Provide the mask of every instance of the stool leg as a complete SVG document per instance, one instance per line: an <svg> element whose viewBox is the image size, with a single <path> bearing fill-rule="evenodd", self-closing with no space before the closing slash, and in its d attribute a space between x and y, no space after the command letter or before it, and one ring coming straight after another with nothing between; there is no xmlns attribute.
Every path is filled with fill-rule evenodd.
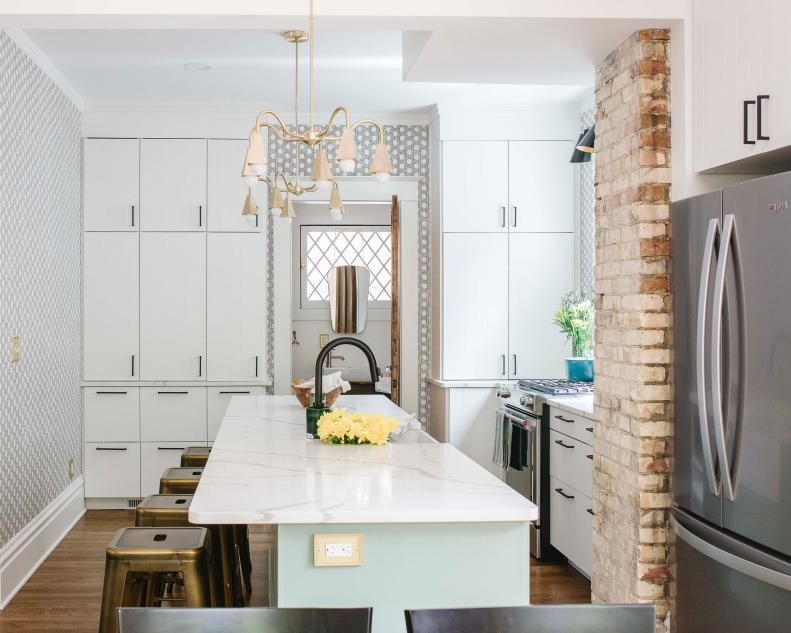
<svg viewBox="0 0 791 633"><path fill-rule="evenodd" d="M212 570L208 558L202 558L195 561L182 561L185 597L187 607L192 608L206 608L216 606L213 602L211 594L211 579Z"/></svg>
<svg viewBox="0 0 791 633"><path fill-rule="evenodd" d="M240 551L242 571L245 588L248 594L252 591L251 580L252 565L249 541L249 529L247 525L240 526Z"/></svg>
<svg viewBox="0 0 791 633"><path fill-rule="evenodd" d="M99 633L116 633L117 629L117 616L116 612L117 608L123 605L127 571L126 565L112 560L106 560L99 629Z"/></svg>

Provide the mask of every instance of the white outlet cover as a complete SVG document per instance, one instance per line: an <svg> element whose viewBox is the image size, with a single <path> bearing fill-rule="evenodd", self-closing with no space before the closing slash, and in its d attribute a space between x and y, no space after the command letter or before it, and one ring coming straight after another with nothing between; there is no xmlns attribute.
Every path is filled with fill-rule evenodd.
<svg viewBox="0 0 791 633"><path fill-rule="evenodd" d="M343 543L325 543L325 556L328 558L349 557L353 556L353 546L351 542L347 542Z"/></svg>

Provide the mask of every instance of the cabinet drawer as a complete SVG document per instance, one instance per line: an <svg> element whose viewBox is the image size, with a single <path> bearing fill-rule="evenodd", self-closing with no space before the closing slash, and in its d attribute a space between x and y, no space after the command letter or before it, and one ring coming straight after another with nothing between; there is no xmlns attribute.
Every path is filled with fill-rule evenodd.
<svg viewBox="0 0 791 633"><path fill-rule="evenodd" d="M205 445L205 442L143 442L141 446L140 469L140 490L143 497L153 494L159 494L159 481L165 469L180 466L181 454L186 447L193 445Z"/></svg>
<svg viewBox="0 0 791 633"><path fill-rule="evenodd" d="M592 485L592 447L571 437L550 429L550 457L549 470L551 475L566 484L589 496L591 495Z"/></svg>
<svg viewBox="0 0 791 633"><path fill-rule="evenodd" d="M585 417L570 413L562 409L555 407L550 407L550 428L572 437L582 442L593 445L593 421Z"/></svg>
<svg viewBox="0 0 791 633"><path fill-rule="evenodd" d="M259 386L253 386L249 387L207 387L208 432L208 441L213 443L218 432L226 410L231 398L235 395L264 395L267 388Z"/></svg>
<svg viewBox="0 0 791 633"><path fill-rule="evenodd" d="M141 440L145 442L149 441L206 443L206 388L202 387L146 387L141 389L140 400L141 424Z"/></svg>
<svg viewBox="0 0 791 633"><path fill-rule="evenodd" d="M139 400L139 388L133 387L96 387L98 388L83 388L84 434L85 442L138 442L140 435Z"/></svg>
<svg viewBox="0 0 791 633"><path fill-rule="evenodd" d="M553 546L570 559L574 558L576 539L576 531L575 526L578 513L577 509L579 493L554 477L550 477L550 541Z"/></svg>
<svg viewBox="0 0 791 633"><path fill-rule="evenodd" d="M120 497L135 498L140 496L140 446L138 442L132 443L85 443L84 471L85 475L85 496L89 498L101 498Z"/></svg>

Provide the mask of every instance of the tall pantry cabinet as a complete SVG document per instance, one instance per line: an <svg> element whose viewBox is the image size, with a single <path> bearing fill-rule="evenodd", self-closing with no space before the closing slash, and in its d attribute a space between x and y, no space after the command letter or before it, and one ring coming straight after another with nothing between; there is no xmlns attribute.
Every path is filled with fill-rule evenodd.
<svg viewBox="0 0 791 633"><path fill-rule="evenodd" d="M231 139L139 139L89 138L84 140L83 267L83 405L85 496L92 507L123 507L140 497L156 492L162 469L178 464L182 447L211 443L232 395L264 393L270 379L266 374L266 236L257 217L240 215L245 192L238 172L247 141Z"/></svg>

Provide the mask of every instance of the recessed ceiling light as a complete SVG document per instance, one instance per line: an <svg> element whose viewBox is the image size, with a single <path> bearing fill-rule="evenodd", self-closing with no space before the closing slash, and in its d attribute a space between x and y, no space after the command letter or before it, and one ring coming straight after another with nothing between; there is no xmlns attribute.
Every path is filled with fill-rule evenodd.
<svg viewBox="0 0 791 633"><path fill-rule="evenodd" d="M192 62L183 64L183 68L188 71L205 71L211 69L211 66L207 64L198 62Z"/></svg>

